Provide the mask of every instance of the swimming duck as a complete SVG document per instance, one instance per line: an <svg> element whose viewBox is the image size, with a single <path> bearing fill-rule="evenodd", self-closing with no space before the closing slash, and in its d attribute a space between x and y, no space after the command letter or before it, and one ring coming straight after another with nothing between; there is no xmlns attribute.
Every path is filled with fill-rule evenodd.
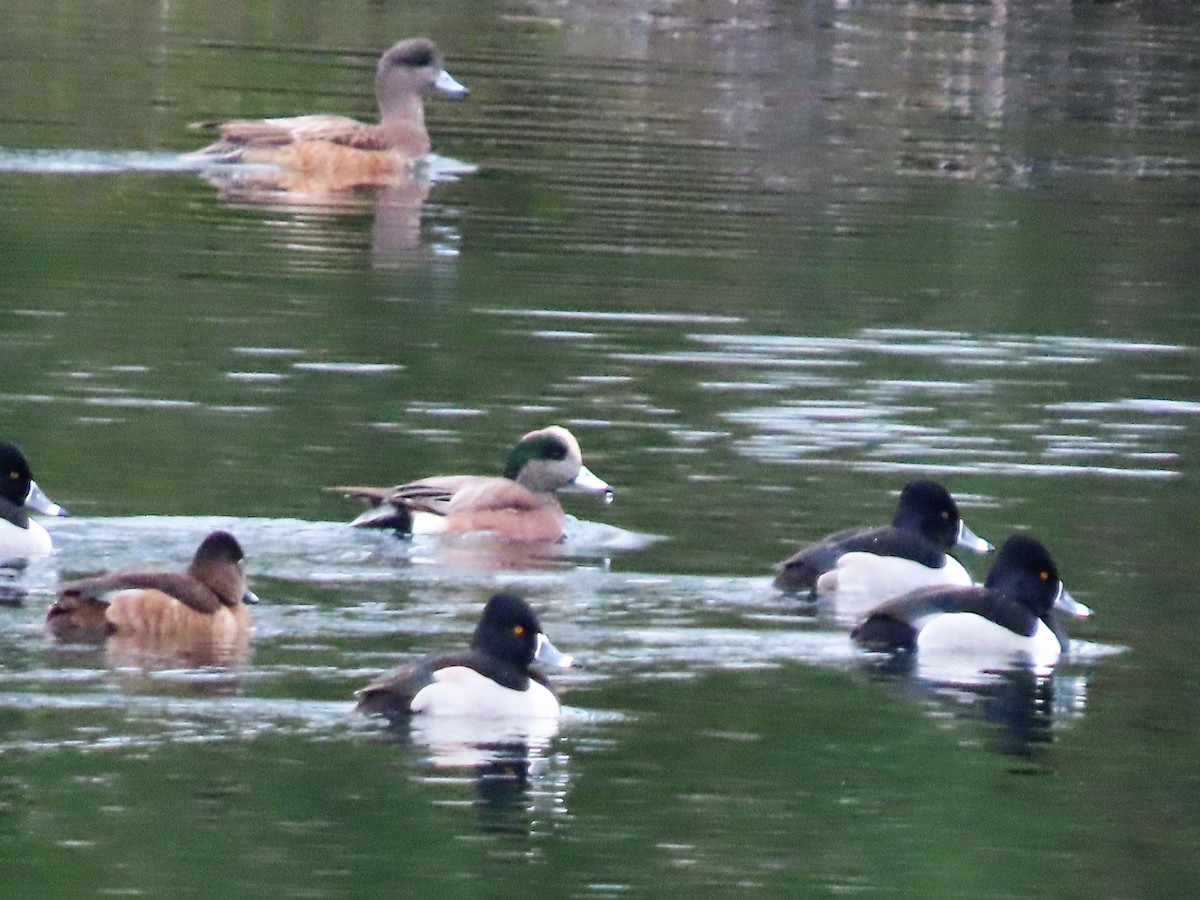
<svg viewBox="0 0 1200 900"><path fill-rule="evenodd" d="M571 666L574 658L558 651L543 632L537 616L526 601L512 594L498 593L488 600L473 635L468 651L435 657L388 672L357 692L359 710L397 720L416 714L484 718L515 717L556 718L560 711L559 701L545 676L529 669L533 662L564 668Z"/></svg>
<svg viewBox="0 0 1200 900"><path fill-rule="evenodd" d="M446 71L442 56L432 41L425 38L412 38L398 42L380 56L374 85L381 118L377 124L363 123L345 116L321 115L195 123L192 127L219 130L221 138L191 156L216 162L261 164L278 167L277 188L302 192L332 192L365 185L390 184L413 163L430 152L431 144L425 123L422 94L431 89L453 96L465 96L469 91Z"/></svg>
<svg viewBox="0 0 1200 900"><path fill-rule="evenodd" d="M998 654L1027 661L1037 667L1052 666L1068 647L1068 640L1056 622L1052 610L1056 608L1076 617L1089 617L1092 611L1067 593L1054 561L1043 545L1032 536L1015 534L1004 543L983 586L924 588L888 601L871 612L851 633L854 641L865 648L878 651L910 651L983 655Z"/></svg>
<svg viewBox="0 0 1200 900"><path fill-rule="evenodd" d="M870 597L870 605L925 585L940 584L970 585L973 580L961 564L946 552L954 546L980 553L991 552L991 544L975 535L962 520L956 503L945 487L935 481L914 481L903 488L891 526L851 528L839 531L805 548L776 566L775 586L788 591L815 591L817 595L839 594L856 597Z"/></svg>
<svg viewBox="0 0 1200 900"><path fill-rule="evenodd" d="M230 636L245 632L252 622L246 605L258 602L256 595L248 589L243 563L244 553L238 541L226 531L213 531L202 541L185 573L137 571L117 572L63 584L47 615L46 625L55 636L67 638L94 638L115 635L179 636L183 637Z"/></svg>
<svg viewBox="0 0 1200 900"><path fill-rule="evenodd" d="M26 457L16 445L6 441L0 441L0 564L9 563L48 556L52 550L51 536L43 526L29 517L29 510L51 516L67 516L66 510L45 495L34 480Z"/></svg>
<svg viewBox="0 0 1200 900"><path fill-rule="evenodd" d="M555 542L563 538L566 516L554 493L568 487L602 495L610 501L614 490L583 465L580 447L574 436L562 426L551 426L525 434L510 452L502 477L475 476L435 476L394 487L334 487L327 490L364 499L374 506L350 523L354 527L387 528L404 533L460 533L487 531L518 541Z"/></svg>

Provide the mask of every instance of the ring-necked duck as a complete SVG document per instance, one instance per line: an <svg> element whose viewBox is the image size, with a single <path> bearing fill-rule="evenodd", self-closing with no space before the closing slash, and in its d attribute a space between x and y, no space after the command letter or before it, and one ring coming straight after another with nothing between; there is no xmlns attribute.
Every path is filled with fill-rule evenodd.
<svg viewBox="0 0 1200 900"><path fill-rule="evenodd" d="M359 710L401 720L413 714L461 716L480 718L517 717L554 718L559 714L560 704L546 677L529 669L534 661L567 669L574 659L558 651L544 634L535 613L526 601L511 594L495 594L485 606L468 651L432 658L386 673L357 692Z"/></svg>
<svg viewBox="0 0 1200 900"><path fill-rule="evenodd" d="M788 591L815 591L819 596L836 593L873 598L871 603L931 584L972 584L971 576L947 551L955 546L978 553L988 553L993 547L968 529L950 493L941 484L931 481L914 481L902 489L891 527L855 527L834 533L805 548L776 566L775 586Z"/></svg>
<svg viewBox="0 0 1200 900"><path fill-rule="evenodd" d="M178 636L183 637L234 636L250 627L251 620L246 604L259 602L257 597L249 590L243 564L244 554L239 542L228 532L214 531L202 541L185 573L130 571L112 573L64 584L47 615L47 628L58 637L71 638L102 637L112 635Z"/></svg>
<svg viewBox="0 0 1200 900"><path fill-rule="evenodd" d="M382 54L377 67L375 87L381 122L372 125L339 115L307 115L295 117L195 123L194 128L218 129L222 138L192 155L217 162L264 164L278 167L278 189L311 192L316 184L321 191L330 192L365 185L390 184L413 162L429 153L431 144L425 123L422 95L432 89L453 96L464 96L469 92L446 71L441 54L430 39L414 38L400 41Z"/></svg>
<svg viewBox="0 0 1200 900"><path fill-rule="evenodd" d="M1002 547L983 586L925 588L888 601L871 612L851 633L854 641L865 648L878 651L917 650L924 653L996 654L1015 657L1039 667L1052 666L1069 645L1052 612L1054 607L1076 617L1090 617L1091 610L1068 595L1053 559L1043 545L1031 536L1017 534L1010 537Z"/></svg>
<svg viewBox="0 0 1200 900"><path fill-rule="evenodd" d="M553 542L563 538L566 516L554 493L567 487L602 494L610 501L614 490L584 466L578 442L568 430L557 425L528 433L511 450L502 476L436 476L390 488L334 487L328 490L367 500L374 507L349 523L356 527L386 528L405 533L457 533L491 531L511 540Z"/></svg>
<svg viewBox="0 0 1200 900"><path fill-rule="evenodd" d="M29 517L28 512L32 511L51 516L67 516L66 510L49 499L34 481L28 461L20 449L10 442L0 441L0 564L41 557L51 554L52 542L49 534L44 527Z"/></svg>

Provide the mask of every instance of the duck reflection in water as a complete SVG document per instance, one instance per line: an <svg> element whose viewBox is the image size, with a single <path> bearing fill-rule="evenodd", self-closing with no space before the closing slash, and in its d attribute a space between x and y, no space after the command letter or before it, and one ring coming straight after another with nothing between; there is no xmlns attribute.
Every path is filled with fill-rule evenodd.
<svg viewBox="0 0 1200 900"><path fill-rule="evenodd" d="M469 723L459 719L435 716L415 719L410 728L400 731L393 726L390 735L422 751L425 763L433 769L439 780L456 771L474 786L472 806L484 831L513 834L530 834L539 820L544 820L548 814L565 812L566 768L562 755L549 752L559 727L556 720L539 719L521 723L494 721L490 723L478 720Z"/></svg>
<svg viewBox="0 0 1200 900"><path fill-rule="evenodd" d="M179 659L196 665L244 663L249 651L249 632L252 625L248 605L259 601L247 584L242 546L226 531L213 531L202 541L185 572L173 573L139 570L114 572L61 585L57 599L47 612L46 627L61 642L103 641L111 658L121 660L154 658Z"/></svg>
<svg viewBox="0 0 1200 900"><path fill-rule="evenodd" d="M920 669L916 658L909 654L868 662L871 676L892 686L904 697L933 710L939 716L949 715L957 720L980 721L990 726L989 745L993 752L1006 757L1035 758L1041 749L1052 742L1054 730L1063 727L1082 715L1086 708L1087 681L1083 676L1040 672L1028 664L1014 664L1005 668L977 672L967 681L939 680L933 671Z"/></svg>
<svg viewBox="0 0 1200 900"><path fill-rule="evenodd" d="M28 562L24 560L13 560L0 563L0 607L7 606L22 606L29 594L29 590L19 581L28 567Z"/></svg>
<svg viewBox="0 0 1200 900"><path fill-rule="evenodd" d="M411 723L392 722L383 734L390 743L415 751L416 778L440 791L450 791L449 803L469 802L482 832L515 835L532 835L552 817L567 813L568 758L563 754L550 751L559 726L552 719L529 722L523 735L509 723L498 726L477 721L465 728L463 721L437 716L414 718ZM470 788L470 798L463 797L463 788Z"/></svg>
<svg viewBox="0 0 1200 900"><path fill-rule="evenodd" d="M531 747L519 743L496 748L496 758L491 762L477 766L474 771L476 795L473 807L481 829L486 833L514 835L533 835L545 829L555 816L567 815L566 801L568 774L565 757L558 755L551 758Z"/></svg>

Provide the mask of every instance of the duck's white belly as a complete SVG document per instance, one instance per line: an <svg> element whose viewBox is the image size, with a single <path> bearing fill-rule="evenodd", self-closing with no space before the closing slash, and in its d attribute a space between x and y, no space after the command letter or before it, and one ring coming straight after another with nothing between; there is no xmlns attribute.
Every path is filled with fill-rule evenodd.
<svg viewBox="0 0 1200 900"><path fill-rule="evenodd" d="M466 666L452 666L435 671L433 683L419 690L411 702L412 712L430 715L481 717L537 717L556 718L561 705L552 692L542 684L531 680L526 691L517 691L504 687Z"/></svg>
<svg viewBox="0 0 1200 900"><path fill-rule="evenodd" d="M33 559L48 556L52 551L51 537L45 528L36 521L30 520L27 528L20 528L5 520L0 522L0 562L10 561L16 559Z"/></svg>

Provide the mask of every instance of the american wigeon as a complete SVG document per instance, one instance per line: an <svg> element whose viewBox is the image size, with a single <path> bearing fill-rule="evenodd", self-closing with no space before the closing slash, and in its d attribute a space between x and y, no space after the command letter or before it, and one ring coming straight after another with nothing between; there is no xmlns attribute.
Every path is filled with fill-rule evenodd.
<svg viewBox="0 0 1200 900"><path fill-rule="evenodd" d="M941 484L929 480L908 483L901 493L891 526L850 528L834 533L803 549L776 566L775 586L788 591L814 591L819 595L843 593L873 597L873 603L924 586L936 584L970 585L973 581L963 566L946 552L954 546L978 553L990 553L991 545L974 534L963 521L953 497Z"/></svg>
<svg viewBox="0 0 1200 900"><path fill-rule="evenodd" d="M467 651L427 659L386 673L357 692L359 710L400 721L415 714L483 718L517 717L552 718L559 716L560 704L546 676L531 670L534 661L563 668L571 667L573 658L558 651L543 632L537 616L526 601L513 595L495 594L486 604Z"/></svg>
<svg viewBox="0 0 1200 900"><path fill-rule="evenodd" d="M1027 535L1013 535L1003 545L983 586L924 588L888 601L871 612L852 632L853 641L870 650L975 655L1001 655L1039 667L1052 666L1069 644L1051 612L1055 607L1077 617L1089 617L1092 610L1075 600L1066 592L1054 561L1041 542Z"/></svg>
<svg viewBox="0 0 1200 900"><path fill-rule="evenodd" d="M0 441L0 564L10 563L47 556L53 551L51 537L44 527L29 517L29 510L51 516L67 516L66 510L49 499L36 484L26 457L16 445L6 441Z"/></svg>
<svg viewBox="0 0 1200 900"><path fill-rule="evenodd" d="M442 56L432 41L425 38L412 38L399 42L382 54L377 69L375 87L380 114L379 123L365 123L339 115L308 115L293 117L194 123L193 127L219 130L220 139L192 155L195 159L274 166L277 189L301 192L333 192L361 186L389 184L432 149L424 118L423 93L432 89L453 96L465 96L469 91L445 70ZM261 172L254 179L272 177Z"/></svg>
<svg viewBox="0 0 1200 900"><path fill-rule="evenodd" d="M66 638L93 638L114 635L128 635L231 638L245 632L252 622L246 604L257 602L257 597L249 590L243 564L244 554L239 542L228 532L214 531L202 541L185 573L137 571L116 572L64 584L47 615L46 626L56 636Z"/></svg>
<svg viewBox="0 0 1200 900"><path fill-rule="evenodd" d="M393 487L334 487L327 490L367 500L374 507L351 522L351 526L392 529L404 533L460 533L488 531L516 541L553 542L563 538L566 516L554 492L569 487L603 495L610 501L614 490L583 465L580 447L574 436L562 426L552 426L528 433L511 449L502 477L475 476L436 476Z"/></svg>

